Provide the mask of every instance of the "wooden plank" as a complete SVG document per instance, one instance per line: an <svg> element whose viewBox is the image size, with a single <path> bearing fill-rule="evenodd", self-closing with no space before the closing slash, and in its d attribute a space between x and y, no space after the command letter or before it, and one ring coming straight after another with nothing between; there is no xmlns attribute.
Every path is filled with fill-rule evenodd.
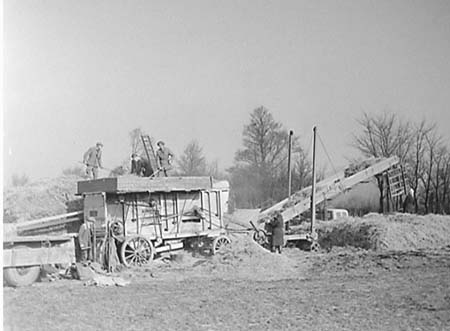
<svg viewBox="0 0 450 331"><path fill-rule="evenodd" d="M22 243L31 242L29 243L38 242L44 242L48 241L50 242L65 241L69 241L73 239L76 234L66 234L62 235L49 235L27 236L12 236L5 239L4 238L4 243Z"/></svg>
<svg viewBox="0 0 450 331"><path fill-rule="evenodd" d="M149 192L191 191L195 191L213 188L213 181L211 177L162 177L152 178L132 176L123 176L115 178L106 178L94 180L78 182L78 194L99 192L116 193Z"/></svg>
<svg viewBox="0 0 450 331"><path fill-rule="evenodd" d="M80 222L82 218L82 217L78 216L76 217L72 217L64 219L58 219L50 220L43 222L39 223L27 224L19 223L17 226L17 231L20 232L28 231L33 230L61 225L74 222ZM84 214L82 213L82 211L80 215Z"/></svg>
<svg viewBox="0 0 450 331"><path fill-rule="evenodd" d="M327 187L343 179L345 174L342 172L335 175L329 177L321 181L317 185L318 191L322 187ZM282 210L289 201L288 197L269 208L261 212L259 219L277 210ZM292 201L296 201L296 198L306 196L310 197L312 188L310 185L294 193L291 197Z"/></svg>
<svg viewBox="0 0 450 331"><path fill-rule="evenodd" d="M112 177L108 178L104 178L92 180L82 181L77 182L77 195L80 195L84 193L107 192L115 192L117 189L117 177Z"/></svg>
<svg viewBox="0 0 450 331"><path fill-rule="evenodd" d="M3 267L27 266L61 263L65 263L69 264L75 262L75 248L73 240L71 240L63 244L52 247L41 247L37 248L23 247L14 247L10 249L3 249Z"/></svg>
<svg viewBox="0 0 450 331"><path fill-rule="evenodd" d="M39 219L22 222L17 224L18 227L22 226L26 226L36 224L41 224L46 222L49 221L57 220L65 218L79 216L83 214L83 211L76 211L78 212L73 212L59 215L42 218Z"/></svg>

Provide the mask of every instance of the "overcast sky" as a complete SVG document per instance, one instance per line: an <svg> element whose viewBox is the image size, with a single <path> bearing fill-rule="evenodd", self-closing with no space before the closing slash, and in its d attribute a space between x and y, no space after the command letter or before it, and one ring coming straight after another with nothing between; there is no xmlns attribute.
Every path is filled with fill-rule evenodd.
<svg viewBox="0 0 450 331"><path fill-rule="evenodd" d="M221 168L230 167L235 151L241 146L243 125L249 120L249 112L261 105L267 107L277 120L300 135L303 145L310 146L313 125L317 125L322 138L335 163L340 164L357 153L348 145L357 126L355 120L363 111L376 112L388 109L414 121L424 119L437 122L442 133L449 137L450 111L450 1L362 1L230 1L180 1L4 0L4 174L7 181L13 173L26 174L34 179L59 175L63 168L77 165L86 149L99 141L104 142L104 166L113 168L130 155L128 132L139 126L157 139L162 139L178 155L190 140L197 139L209 159L218 159Z"/></svg>

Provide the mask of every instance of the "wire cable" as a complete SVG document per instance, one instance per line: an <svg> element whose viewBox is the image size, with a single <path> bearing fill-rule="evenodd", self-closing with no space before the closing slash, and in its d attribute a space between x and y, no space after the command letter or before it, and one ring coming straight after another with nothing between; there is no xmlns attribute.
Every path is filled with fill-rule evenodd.
<svg viewBox="0 0 450 331"><path fill-rule="evenodd" d="M330 163L334 171L334 174L338 173L337 172L337 171L331 158L323 142L319 133L317 133L317 135L319 138L319 140Z"/></svg>

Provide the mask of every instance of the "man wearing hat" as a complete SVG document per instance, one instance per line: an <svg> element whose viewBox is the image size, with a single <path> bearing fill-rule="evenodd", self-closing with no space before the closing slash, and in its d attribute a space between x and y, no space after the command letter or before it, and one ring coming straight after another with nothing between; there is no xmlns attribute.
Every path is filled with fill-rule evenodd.
<svg viewBox="0 0 450 331"><path fill-rule="evenodd" d="M103 145L101 142L97 142L96 146L89 148L86 152L83 157L83 162L86 166L86 175L90 178L97 179L98 177L98 168L103 168L102 163L102 149Z"/></svg>
<svg viewBox="0 0 450 331"><path fill-rule="evenodd" d="M163 141L158 141L157 143L158 149L156 152L156 157L158 170L161 175L168 176L167 172L172 169L172 160L174 157L174 155L170 149L166 147Z"/></svg>

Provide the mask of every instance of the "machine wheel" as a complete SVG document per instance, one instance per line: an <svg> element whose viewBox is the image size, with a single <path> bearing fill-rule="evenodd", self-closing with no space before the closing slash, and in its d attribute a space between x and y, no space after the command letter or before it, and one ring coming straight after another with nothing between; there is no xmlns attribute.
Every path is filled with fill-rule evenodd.
<svg viewBox="0 0 450 331"><path fill-rule="evenodd" d="M8 285L16 287L25 286L29 285L35 282L39 278L40 272L40 266L28 266L26 267L15 267L5 268L3 271L3 276Z"/></svg>
<svg viewBox="0 0 450 331"><path fill-rule="evenodd" d="M262 246L264 246L268 241L268 237L264 230L258 230L253 232L253 236L252 237L254 241Z"/></svg>
<svg viewBox="0 0 450 331"><path fill-rule="evenodd" d="M221 249L231 243L231 241L227 236L221 235L214 239L212 247L212 254L214 254Z"/></svg>
<svg viewBox="0 0 450 331"><path fill-rule="evenodd" d="M154 252L154 248L151 242L145 238L141 236L135 236L127 238L122 244L121 249L121 255L122 263L127 266L138 265L138 266L146 264L150 262L153 258Z"/></svg>

